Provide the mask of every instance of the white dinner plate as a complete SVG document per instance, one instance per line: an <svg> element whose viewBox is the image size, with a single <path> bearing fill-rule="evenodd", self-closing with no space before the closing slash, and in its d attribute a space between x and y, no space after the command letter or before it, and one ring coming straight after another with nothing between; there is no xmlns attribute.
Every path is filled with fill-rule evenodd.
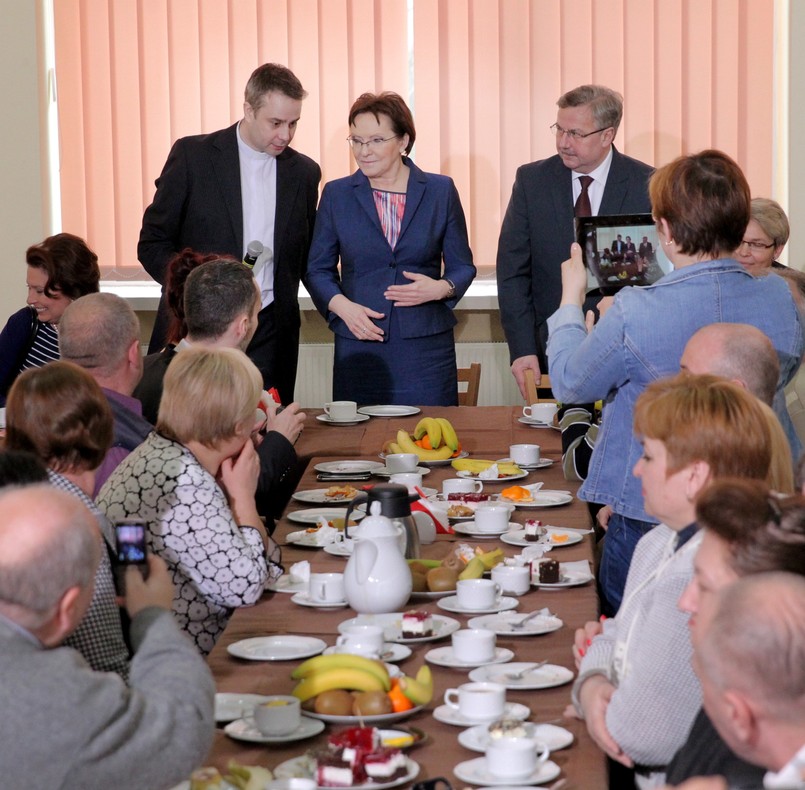
<svg viewBox="0 0 805 790"><path fill-rule="evenodd" d="M383 614L363 614L340 623L338 627L339 633L343 633L345 628L351 625L369 624L380 625L384 628L384 637L386 641L404 644L413 644L439 640L447 637L460 628L460 623L453 618L437 614L432 614L433 634L427 637L411 638L403 638L401 629L402 612Z"/></svg>
<svg viewBox="0 0 805 790"><path fill-rule="evenodd" d="M375 470L385 465L375 461L359 460L342 460L338 461L321 462L315 465L314 470L327 473L347 475L352 474L364 474Z"/></svg>
<svg viewBox="0 0 805 790"><path fill-rule="evenodd" d="M470 672L469 679L474 682L492 682L504 685L511 690L529 690L550 688L563 685L572 681L575 673L561 665L547 664L528 672L520 679L508 678L505 673L517 672L526 669L530 662L508 663L505 667L483 666Z"/></svg>
<svg viewBox="0 0 805 790"><path fill-rule="evenodd" d="M369 415L358 413L354 418L346 419L334 419L326 414L315 415L317 420L326 424L337 426L348 426L360 423L370 419Z"/></svg>
<svg viewBox="0 0 805 790"><path fill-rule="evenodd" d="M458 603L458 596L454 595L449 597L443 598L437 601L437 606L442 609L453 613L478 615L483 614L495 613L515 609L518 605L518 599L514 597L502 596L496 605L490 608L478 609L468 609L461 607Z"/></svg>
<svg viewBox="0 0 805 790"><path fill-rule="evenodd" d="M297 491L292 494L293 499L300 502L314 504L320 504L349 503L354 497L338 497L326 496L327 488L312 489ZM361 489L356 487L358 493L361 493Z"/></svg>
<svg viewBox="0 0 805 790"><path fill-rule="evenodd" d="M533 500L523 504L522 506L532 508L555 507L571 503L573 500L573 496L569 491L540 489L540 490L533 492ZM513 500L509 504L515 504Z"/></svg>
<svg viewBox="0 0 805 790"><path fill-rule="evenodd" d="M267 591L288 594L294 594L307 591L309 582L305 581L292 580L290 575L286 573L274 581L268 583L265 588Z"/></svg>
<svg viewBox="0 0 805 790"><path fill-rule="evenodd" d="M320 518L330 521L336 518L345 518L347 510L345 506L336 508L308 508L291 512L287 516L288 520L296 523L307 524L317 524ZM352 517L357 522L363 517L362 513L353 511Z"/></svg>
<svg viewBox="0 0 805 790"><path fill-rule="evenodd" d="M477 529L474 519L471 521L466 521L453 525L454 533L469 536L477 540L499 539L510 530L515 531L520 525L514 522L510 522L507 526L502 529L491 531L482 531Z"/></svg>
<svg viewBox="0 0 805 790"><path fill-rule="evenodd" d="M422 709L423 705L419 705L404 711L401 711L385 714L357 716L351 715L347 716L324 714L308 711L304 715L317 719L323 722L338 724L349 724L357 726L363 726L362 722L368 724L376 724L397 722L414 715Z"/></svg>
<svg viewBox="0 0 805 790"><path fill-rule="evenodd" d="M523 509L545 507L545 504L540 504L541 500L538 495L542 487L542 483L537 483L533 484L528 484L521 486L529 492L531 499L525 500L511 499L505 496L501 493L499 501L510 505L516 508Z"/></svg>
<svg viewBox="0 0 805 790"><path fill-rule="evenodd" d="M525 720L530 714L530 708L523 704L511 702L505 702L503 715L493 715L486 719L471 719L462 714L456 709L445 704L437 707L433 712L433 716L436 720L450 725L468 727L491 722L500 719L510 719Z"/></svg>
<svg viewBox="0 0 805 790"><path fill-rule="evenodd" d="M381 477L391 477L392 474L397 474L396 472L392 472L384 465L379 465L379 468L374 469L372 472L373 475ZM417 466L412 472L425 476L431 472L430 468L423 466Z"/></svg>
<svg viewBox="0 0 805 790"><path fill-rule="evenodd" d="M484 661L468 661L459 660L455 655L452 646L446 646L432 649L425 654L424 659L430 663L440 666L458 669L470 669L490 665L503 664L510 661L514 656L514 652L508 648L496 647L494 658Z"/></svg>
<svg viewBox="0 0 805 790"><path fill-rule="evenodd" d="M528 472L524 471L514 474L491 479L479 477L479 474L470 472L466 470L456 472L455 476L475 480L480 480L485 486L489 484L503 484L522 479L528 476Z"/></svg>
<svg viewBox="0 0 805 790"><path fill-rule="evenodd" d="M312 600L307 592L301 592L292 596L291 601L296 604L302 606L314 608L327 609L342 608L349 605L346 600L334 602L321 602Z"/></svg>
<svg viewBox="0 0 805 790"><path fill-rule="evenodd" d="M524 547L544 545L548 545L554 548L559 548L576 544L583 540L583 534L575 530L549 526L545 526L546 534L536 541L528 541L525 536L526 534L525 529L508 532L501 537L502 541L511 545Z"/></svg>
<svg viewBox="0 0 805 790"><path fill-rule="evenodd" d="M316 761L313 755L303 755L283 762L274 769L274 776L279 779L298 778L315 778ZM405 775L389 782L374 782L350 786L350 790L387 790L410 782L418 775L420 768L416 762L406 757L407 771ZM329 790L326 788L319 787L319 790Z"/></svg>
<svg viewBox="0 0 805 790"><path fill-rule="evenodd" d="M285 735L264 735L256 726L253 718L247 717L233 721L226 725L224 731L227 735L235 740L253 743L274 744L287 743L312 737L322 731L325 727L325 722L303 715L297 729Z"/></svg>
<svg viewBox="0 0 805 790"><path fill-rule="evenodd" d="M397 417L413 415L420 413L421 409L415 406L397 405L371 405L359 408L357 413L375 417Z"/></svg>
<svg viewBox="0 0 805 790"><path fill-rule="evenodd" d="M291 635L276 635L272 636L246 638L229 645L226 650L230 655L248 660L261 661L290 660L309 657L320 654L327 646L323 640L314 637Z"/></svg>
<svg viewBox="0 0 805 790"><path fill-rule="evenodd" d="M511 623L517 623L523 620L528 613L508 611L474 618L468 621L468 628L479 628L491 630L498 636L531 636L549 633L560 629L563 625L563 621L557 617L551 614L537 616L528 621L522 628L514 628Z"/></svg>
<svg viewBox="0 0 805 790"><path fill-rule="evenodd" d="M530 722L523 722L522 725L527 733L526 737L534 739L546 745L550 752L558 751L571 745L574 739L573 734L565 728L550 724L537 724ZM491 740L488 730L489 725L484 724L472 727L462 731L458 736L459 743L466 748L474 751L484 753Z"/></svg>
<svg viewBox="0 0 805 790"><path fill-rule="evenodd" d="M351 556L355 542L350 538L339 542L328 544L323 547L323 551L328 554L334 556L347 558Z"/></svg>
<svg viewBox="0 0 805 790"><path fill-rule="evenodd" d="M382 652L379 657L383 662L398 662L407 658L412 654L412 650L405 645L391 642L384 643ZM338 653L336 646L330 646L322 652L326 655Z"/></svg>
<svg viewBox="0 0 805 790"><path fill-rule="evenodd" d="M230 722L251 715L254 706L268 699L267 696L255 694L215 693L214 710L215 721L219 723Z"/></svg>
<svg viewBox="0 0 805 790"><path fill-rule="evenodd" d="M498 787L498 788L513 787L516 780L522 784L516 787L536 785L541 785L554 779L562 772L556 763L549 760L539 765L535 771L527 776L515 778L511 777L503 778L497 777L487 772L485 756L460 763L454 768L454 775L464 782L477 786Z"/></svg>
<svg viewBox="0 0 805 790"><path fill-rule="evenodd" d="M526 470L531 471L552 466L556 462L552 459L541 457L539 461L535 464L525 464L517 461L519 468ZM511 458L496 459L498 463L513 462Z"/></svg>

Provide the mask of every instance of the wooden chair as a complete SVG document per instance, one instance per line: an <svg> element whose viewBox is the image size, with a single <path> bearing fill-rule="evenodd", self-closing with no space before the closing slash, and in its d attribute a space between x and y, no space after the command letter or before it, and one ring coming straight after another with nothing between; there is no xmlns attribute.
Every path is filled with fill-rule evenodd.
<svg viewBox="0 0 805 790"><path fill-rule="evenodd" d="M457 377L459 384L466 383L467 386L464 392L459 385L458 398L458 402L459 406L477 406L481 371L481 363L471 363L468 368L457 368Z"/></svg>
<svg viewBox="0 0 805 790"><path fill-rule="evenodd" d="M548 374L542 374L540 380L539 387L537 387L534 374L532 370L526 370L525 375L526 391L528 404L543 402L556 402L552 392L550 378Z"/></svg>

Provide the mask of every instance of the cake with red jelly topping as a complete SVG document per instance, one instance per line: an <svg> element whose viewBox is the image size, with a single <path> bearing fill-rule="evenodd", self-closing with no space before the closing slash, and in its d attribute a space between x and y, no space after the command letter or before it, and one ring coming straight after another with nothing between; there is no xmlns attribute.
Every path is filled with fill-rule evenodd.
<svg viewBox="0 0 805 790"><path fill-rule="evenodd" d="M433 635L433 622L431 614L425 611L413 610L403 614L401 627L402 637L406 639L425 638Z"/></svg>
<svg viewBox="0 0 805 790"><path fill-rule="evenodd" d="M447 496L448 501L477 502L485 501L489 500L489 494L474 492L457 492L455 493L449 493Z"/></svg>
<svg viewBox="0 0 805 790"><path fill-rule="evenodd" d="M542 525L541 520L528 518L525 522L524 528L525 530L525 540L531 542L535 542L537 541L546 534L546 530Z"/></svg>
<svg viewBox="0 0 805 790"><path fill-rule="evenodd" d="M372 727L354 727L332 735L328 740L327 750L317 755L315 779L320 787L347 787L374 782L379 784L389 782L406 775L407 771L407 763L400 749L382 747L378 730Z"/></svg>

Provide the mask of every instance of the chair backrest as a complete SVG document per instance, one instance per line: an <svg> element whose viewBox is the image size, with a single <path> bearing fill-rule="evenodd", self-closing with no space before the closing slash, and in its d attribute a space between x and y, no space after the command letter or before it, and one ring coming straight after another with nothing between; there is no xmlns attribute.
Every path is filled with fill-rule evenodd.
<svg viewBox="0 0 805 790"><path fill-rule="evenodd" d="M459 384L466 383L467 386L464 392L459 385L458 397L458 404L461 406L477 406L478 399L481 368L481 363L471 363L468 368L457 368L457 377Z"/></svg>
<svg viewBox="0 0 805 790"><path fill-rule="evenodd" d="M528 404L543 402L556 402L551 389L551 383L549 374L542 374L539 385L536 384L534 373L531 369L526 369L525 374L526 395Z"/></svg>

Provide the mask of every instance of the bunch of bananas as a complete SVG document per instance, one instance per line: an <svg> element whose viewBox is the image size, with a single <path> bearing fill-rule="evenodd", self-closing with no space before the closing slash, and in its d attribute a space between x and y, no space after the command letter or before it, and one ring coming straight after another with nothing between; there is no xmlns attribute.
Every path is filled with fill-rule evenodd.
<svg viewBox="0 0 805 790"><path fill-rule="evenodd" d="M515 463L511 462L498 462L490 460L473 459L465 458L460 459L456 458L451 463L452 467L458 471L465 471L475 475L490 468L493 464L497 464L499 474L507 477L513 475L521 474L523 470Z"/></svg>
<svg viewBox="0 0 805 790"><path fill-rule="evenodd" d="M396 439L386 443L383 448L386 453L416 453L421 461L429 461L446 460L459 454L462 449L455 430L449 420L439 417L423 417L416 425L413 436L403 429L398 430Z"/></svg>
<svg viewBox="0 0 805 790"><path fill-rule="evenodd" d="M303 703L321 694L335 689L342 690L366 692L391 692L393 684L386 667L382 661L351 654L335 654L315 656L303 662L291 674L292 678L299 681L291 693ZM433 695L432 679L429 667L423 665L415 678L399 678L399 685L406 697L415 705L423 705L429 703Z"/></svg>

